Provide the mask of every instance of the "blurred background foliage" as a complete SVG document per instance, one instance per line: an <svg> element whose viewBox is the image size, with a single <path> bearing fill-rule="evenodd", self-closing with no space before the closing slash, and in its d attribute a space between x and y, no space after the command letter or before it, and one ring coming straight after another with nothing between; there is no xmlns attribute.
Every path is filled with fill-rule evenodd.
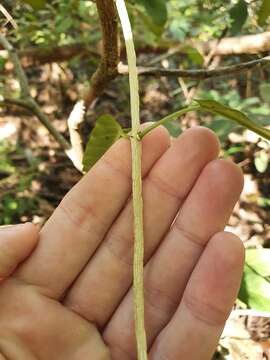
<svg viewBox="0 0 270 360"><path fill-rule="evenodd" d="M259 45L259 38L252 38L243 51L240 50L247 35L264 35L270 43L270 0L167 0L129 0L127 4L134 32L139 65L181 69L214 69L256 59L269 54L270 46L262 46L261 51L256 52L247 50ZM66 120L75 103L90 87L89 79L96 69L100 59L102 37L95 1L69 0L28 0L22 1L2 0L1 4L11 15L16 24L16 29L0 10L0 24L1 30L17 50L29 80L31 93L59 132L68 137ZM62 197L81 176L48 133L32 114L18 107L0 107L0 225L30 220L40 224L44 223ZM240 295L241 305L270 311L269 289L270 267L270 216L270 183L269 144L251 132L219 116L191 113L167 125L172 136L176 136L189 126L200 125L207 126L217 133L222 144L221 156L233 160L244 170L245 188L227 228L235 232L243 239L248 250L265 250L264 255L250 253ZM244 112L254 121L270 128L270 94L269 67L263 66L235 75L198 81L156 76L140 78L141 110L142 121L156 121L187 104L194 98L206 98L216 100ZM130 127L128 80L126 76L119 76L106 87L102 96L95 100L88 111L81 130L85 145L98 116L105 114L114 115L124 127ZM0 48L0 98L6 96L17 98L21 90L7 52ZM270 323L245 323L245 329L249 326L250 341L259 342L270 360L269 347L266 351L261 343L270 337ZM227 359L241 359L230 349L234 347L226 342L221 343L217 357ZM226 40L228 52L218 51ZM125 53L122 48L121 59L125 64ZM234 46L229 49L230 40Z"/></svg>

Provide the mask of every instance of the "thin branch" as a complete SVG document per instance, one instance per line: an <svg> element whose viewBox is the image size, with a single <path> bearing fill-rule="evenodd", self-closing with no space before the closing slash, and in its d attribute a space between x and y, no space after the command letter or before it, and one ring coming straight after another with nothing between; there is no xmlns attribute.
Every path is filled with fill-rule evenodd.
<svg viewBox="0 0 270 360"><path fill-rule="evenodd" d="M45 115L37 104L32 98L22 99L18 99L4 98L1 102L0 100L0 105L15 105L26 109L36 116L39 120L47 129L54 138L64 150L66 150L70 149L70 145L66 139L59 133L51 123L49 118Z"/></svg>
<svg viewBox="0 0 270 360"><path fill-rule="evenodd" d="M24 71L21 65L20 61L14 48L6 38L0 33L0 42L5 49L7 50L14 65L16 74L18 78L20 84L21 90L21 98L17 99L3 99L0 103L3 105L16 105L25 108L34 114L47 129L64 150L70 149L70 145L51 123L48 117L44 114L35 100L31 97L28 81Z"/></svg>
<svg viewBox="0 0 270 360"><path fill-rule="evenodd" d="M15 21L6 9L1 3L0 6L0 10L5 17L6 17L7 21L8 24L10 22L11 24L14 28L15 29L19 28L18 27Z"/></svg>
<svg viewBox="0 0 270 360"><path fill-rule="evenodd" d="M204 58L204 62L203 65L204 69L213 69L216 68L212 66L214 62L213 59L217 57L215 54L216 50L218 46L222 40L226 35L228 31L228 27L226 27L222 32L218 38L217 41L214 46L208 53ZM187 104L190 104L191 102L198 92L203 82L203 80L197 80L196 84L189 90L186 99ZM178 78L179 83L180 82L184 82L182 78Z"/></svg>
<svg viewBox="0 0 270 360"><path fill-rule="evenodd" d="M21 65L20 61L14 48L8 40L1 34L0 35L0 42L4 48L4 49L8 51L10 58L14 65L16 74L18 78L20 85L21 89L22 97L31 97L30 93L28 81L24 71Z"/></svg>
<svg viewBox="0 0 270 360"><path fill-rule="evenodd" d="M152 66L161 61L177 54L185 55L189 46L197 48L200 52L205 53L213 52L213 49L215 49L213 56L241 55L244 54L252 54L257 55L260 53L264 53L270 50L270 32L263 32L265 33L250 35L244 35L237 37L233 37L223 38L219 44L219 39L202 42L192 42L188 41L180 45L176 42L163 43L156 47L145 46L137 47L137 53L150 53L161 54L148 62L148 66ZM99 53L97 49L92 49L82 42L78 42L59 46L56 45L28 48L18 51L18 55L24 68L35 65L40 65L46 63L66 61L76 56L81 56L85 57L90 56L94 57L95 59L99 57ZM0 51L3 48L0 44Z"/></svg>
<svg viewBox="0 0 270 360"><path fill-rule="evenodd" d="M205 69L192 70L170 69L166 69L155 67L138 67L138 75L151 76L155 76L178 77L187 78L197 80L202 80L219 77L231 75L248 71L248 70L253 69L259 66L266 65L270 65L270 56L267 56L260 59L253 60L248 62L241 63L236 65L227 66L209 70ZM126 75L128 74L128 65L118 64L118 70L119 74Z"/></svg>
<svg viewBox="0 0 270 360"><path fill-rule="evenodd" d="M109 82L117 76L118 74L117 66L119 61L119 44L117 12L116 6L114 1L102 0L96 0L96 3L100 21L102 32L102 55L100 63L96 71L92 76L90 81L91 87L88 93L84 98L84 100L86 111L92 103L103 91Z"/></svg>

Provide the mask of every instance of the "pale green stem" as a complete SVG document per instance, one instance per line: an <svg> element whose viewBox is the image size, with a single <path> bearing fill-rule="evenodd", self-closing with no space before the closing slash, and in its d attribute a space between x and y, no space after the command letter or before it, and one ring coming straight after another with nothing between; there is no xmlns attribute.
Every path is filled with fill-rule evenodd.
<svg viewBox="0 0 270 360"><path fill-rule="evenodd" d="M133 39L131 27L126 7L124 0L115 0L122 27L125 40L128 64L129 68L130 97L132 126L131 135L132 161L132 188L133 198L134 220L134 249L133 272L134 309L135 329L137 345L137 356L138 360L147 360L147 345L144 322L144 296L143 279L144 257L144 240L143 217L142 181L141 166L141 161L142 151L140 139L138 135L140 126L139 99L139 92L138 75L136 61L136 56Z"/></svg>
<svg viewBox="0 0 270 360"><path fill-rule="evenodd" d="M172 113L158 121L153 124L142 131L138 133L139 138L141 139L147 134L157 127L173 120L178 117L187 113L191 111L197 111L199 110L209 112L218 115L220 115L231 120L252 131L256 133L260 136L270 141L270 130L261 126L250 120L243 118L235 118L231 117L227 114L222 113L208 108L201 105L195 104L196 105L191 105L183 108L176 112Z"/></svg>
<svg viewBox="0 0 270 360"><path fill-rule="evenodd" d="M156 122L142 131L140 131L138 135L141 140L146 134L147 134L157 127L161 125L163 125L170 121L174 120L174 119L191 111L195 111L200 109L200 105L196 104L197 105L192 105L185 107L180 110L169 115Z"/></svg>

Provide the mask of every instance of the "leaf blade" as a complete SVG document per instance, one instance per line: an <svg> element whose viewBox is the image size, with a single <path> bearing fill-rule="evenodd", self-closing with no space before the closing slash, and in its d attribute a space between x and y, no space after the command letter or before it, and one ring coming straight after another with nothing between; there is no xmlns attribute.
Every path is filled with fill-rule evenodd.
<svg viewBox="0 0 270 360"><path fill-rule="evenodd" d="M208 100L196 99L195 101L199 104L201 108L215 114L224 116L224 117L234 121L248 129L256 133L266 139L270 141L270 130L259 125L254 122L250 119L243 113L239 110L233 109L218 102L214 100Z"/></svg>
<svg viewBox="0 0 270 360"><path fill-rule="evenodd" d="M96 124L90 135L84 154L83 161L83 171L85 172L89 170L105 153L114 143L116 141L123 135L123 131L120 125L115 118L110 115L102 115L97 119Z"/></svg>
<svg viewBox="0 0 270 360"><path fill-rule="evenodd" d="M258 16L258 24L261 26L265 25L265 24L267 20L270 15L270 0L263 0L263 1L260 8L259 7Z"/></svg>
<svg viewBox="0 0 270 360"><path fill-rule="evenodd" d="M167 10L166 1L162 0L137 0L137 3L142 5L145 9L147 13L147 14L151 19L154 24L161 28L165 27L164 26L167 21L167 15L168 17Z"/></svg>
<svg viewBox="0 0 270 360"><path fill-rule="evenodd" d="M44 0L23 0L23 2L28 4L32 6L31 7L35 10L38 10L44 7L45 7L46 3L46 1Z"/></svg>
<svg viewBox="0 0 270 360"><path fill-rule="evenodd" d="M270 283L269 279L270 275L270 249L250 249L246 251L246 261L244 269L243 277L239 293L239 299L243 302L249 307L257 310L264 311L270 311Z"/></svg>
<svg viewBox="0 0 270 360"><path fill-rule="evenodd" d="M241 30L247 19L248 15L247 3L243 0L239 0L231 9L229 12L231 19L232 19L231 30L232 35L234 35L238 34Z"/></svg>

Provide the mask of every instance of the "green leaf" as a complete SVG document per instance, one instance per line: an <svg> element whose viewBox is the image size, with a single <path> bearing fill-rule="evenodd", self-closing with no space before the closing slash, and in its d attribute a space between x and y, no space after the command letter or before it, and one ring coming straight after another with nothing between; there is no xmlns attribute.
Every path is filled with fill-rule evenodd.
<svg viewBox="0 0 270 360"><path fill-rule="evenodd" d="M46 0L23 0L23 2L28 4L32 6L33 9L38 10L44 7L46 3Z"/></svg>
<svg viewBox="0 0 270 360"><path fill-rule="evenodd" d="M264 150L262 150L256 154L254 161L255 166L258 172L263 173L267 170L269 162L269 158L267 152Z"/></svg>
<svg viewBox="0 0 270 360"><path fill-rule="evenodd" d="M60 16L56 18L56 31L59 33L64 33L68 31L72 26L74 22L74 19L71 17L64 17Z"/></svg>
<svg viewBox="0 0 270 360"><path fill-rule="evenodd" d="M243 113L242 112L224 105L214 100L200 100L202 99L194 101L198 102L201 108L215 114L221 115L225 117L226 118L230 119L247 128L268 140L270 140L270 130L259 125L254 122L250 119Z"/></svg>
<svg viewBox="0 0 270 360"><path fill-rule="evenodd" d="M144 7L147 13L147 14L151 19L154 24L162 28L163 28L167 20L167 10L166 1L164 0L137 0L136 2Z"/></svg>
<svg viewBox="0 0 270 360"><path fill-rule="evenodd" d="M248 307L263 311L270 311L270 284L269 280L270 272L270 249L254 249L246 251L246 264L245 264L243 277L239 294L239 299L247 305Z"/></svg>
<svg viewBox="0 0 270 360"><path fill-rule="evenodd" d="M102 115L97 119L96 124L90 135L89 141L88 141L84 155L83 162L83 170L88 171L105 153L113 144L116 141L123 135L123 131L120 125L115 118L109 115Z"/></svg>
<svg viewBox="0 0 270 360"><path fill-rule="evenodd" d="M259 85L259 89L260 95L264 102L270 103L270 84L268 83L263 83Z"/></svg>
<svg viewBox="0 0 270 360"><path fill-rule="evenodd" d="M195 48L191 46L187 46L185 49L186 52L188 57L193 63L197 65L201 65L201 67L204 63L204 59L200 52Z"/></svg>
<svg viewBox="0 0 270 360"><path fill-rule="evenodd" d="M270 14L270 0L263 0L263 1L260 8L259 7L258 16L258 24L261 26L265 25L266 21L268 18Z"/></svg>
<svg viewBox="0 0 270 360"><path fill-rule="evenodd" d="M264 277L269 277L270 279L270 249L247 249L246 252L246 263L259 274Z"/></svg>
<svg viewBox="0 0 270 360"><path fill-rule="evenodd" d="M231 9L229 13L232 21L231 28L231 30L230 28L232 34L235 35L240 32L247 19L248 15L247 3L243 0L239 0Z"/></svg>
<svg viewBox="0 0 270 360"><path fill-rule="evenodd" d="M4 57L0 56L0 71L3 71L5 67L6 61L6 59Z"/></svg>
<svg viewBox="0 0 270 360"><path fill-rule="evenodd" d="M226 119L213 119L209 125L208 126L209 128L213 130L222 142L227 140L228 139L228 135L233 131L236 125L230 121Z"/></svg>

